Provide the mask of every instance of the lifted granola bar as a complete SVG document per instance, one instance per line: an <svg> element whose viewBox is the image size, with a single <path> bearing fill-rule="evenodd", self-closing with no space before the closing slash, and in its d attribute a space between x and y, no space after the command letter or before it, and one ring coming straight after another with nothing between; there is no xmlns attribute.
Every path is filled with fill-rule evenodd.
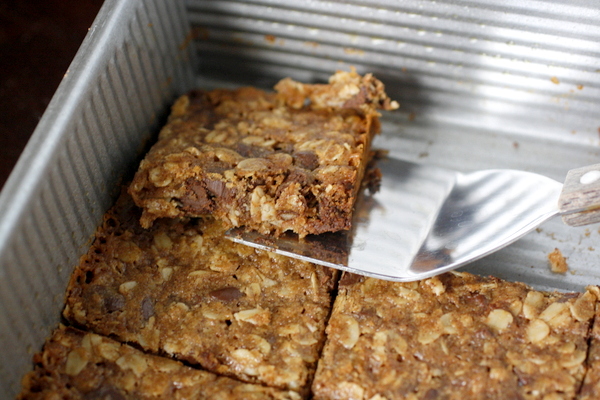
<svg viewBox="0 0 600 400"><path fill-rule="evenodd" d="M46 399L184 399L296 400L301 398L298 393L245 383L188 367L179 362L162 357L149 355L130 346L105 337L71 328L60 326L46 342L43 351L34 356L35 369L24 377L22 391L17 398L21 400Z"/></svg>
<svg viewBox="0 0 600 400"><path fill-rule="evenodd" d="M93 244L74 272L70 281L64 316L72 323L128 343L135 343L147 351L176 358L218 374L226 375L248 382L301 391L305 390L313 375L324 340L325 323L331 307L331 293L335 279L334 270L232 243L223 237L223 229L219 221L198 219L182 220L160 219L148 231L139 225L140 210L124 195L114 208L107 213Z"/></svg>
<svg viewBox="0 0 600 400"><path fill-rule="evenodd" d="M535 399L574 398L584 378L588 330L594 314L596 295L591 290L584 293L551 293L534 290L527 285L455 272L414 283L395 283L345 274L340 283L340 289L327 330L328 338L313 385L314 399L473 399Z"/></svg>
<svg viewBox="0 0 600 400"><path fill-rule="evenodd" d="M362 76L353 71L335 73L328 84L302 84L287 78L275 85L276 93L269 93L253 88L233 90L195 91L183 96L174 104L168 124L162 129L158 140L141 163L129 190L136 203L144 210L141 220L142 227L150 227L155 219L161 217L194 217L213 215L230 227L244 226L267 234L293 231L301 236L350 229L352 211L368 159L371 139L380 130L377 109L393 109L399 107L386 96L382 83L370 74Z"/></svg>

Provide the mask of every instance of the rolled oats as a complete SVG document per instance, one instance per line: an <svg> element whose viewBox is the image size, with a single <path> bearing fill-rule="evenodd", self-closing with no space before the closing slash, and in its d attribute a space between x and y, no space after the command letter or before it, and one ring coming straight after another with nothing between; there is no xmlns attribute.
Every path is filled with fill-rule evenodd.
<svg viewBox="0 0 600 400"><path fill-rule="evenodd" d="M229 226L246 226L264 233L278 234L290 230L302 236L350 228L352 210L369 157L370 141L379 128L377 109L396 109L398 104L389 100L381 83L371 75L360 76L353 71L336 73L329 84L319 85L302 84L286 78L276 85L276 93L267 93L250 87L235 90L193 91L181 97L174 105L169 121L140 167L130 187L130 193L143 211L141 222L146 229L159 217L189 217L216 216ZM258 187L274 198L260 208L261 218L246 208ZM290 209L290 201L279 201L288 196L295 197L295 203L304 205L302 209ZM292 194L289 189L295 184Z"/></svg>
<svg viewBox="0 0 600 400"><path fill-rule="evenodd" d="M138 210L125 195L107 215L107 223L99 229L96 240L73 274L64 315L69 320L102 334L112 336L124 342L135 343L146 351L184 360L214 373L232 376L238 379L286 389L308 390L307 384L313 374L325 337L325 324L331 305L331 295L335 281L334 271L323 267L234 244L222 236L225 228L220 222L213 219L159 220L149 230L141 229L136 218L129 218ZM124 263L122 249L135 249L136 255ZM356 340L357 332L351 331L348 336L348 344ZM132 365L124 359L119 364Z"/></svg>
<svg viewBox="0 0 600 400"><path fill-rule="evenodd" d="M301 396L297 392L280 390L242 382L226 377L220 377L212 373L192 368L170 359L146 354L134 348L105 337L60 326L47 341L42 351L35 355L35 369L25 376L22 391L16 399L123 399L127 398L146 399L171 399L274 400L300 400Z"/></svg>
<svg viewBox="0 0 600 400"><path fill-rule="evenodd" d="M554 293L535 291L523 284L513 283L490 277L480 277L461 272L446 274L415 283L394 283L359 277L341 280L327 332L328 338L312 385L314 400L340 399L354 397L364 399L383 397L387 399L486 398L498 399L511 398L526 399L575 398L584 378L588 330L592 320L589 309L595 298L594 289L581 293ZM348 341L342 332L353 320L360 321L361 333L359 340Z"/></svg>

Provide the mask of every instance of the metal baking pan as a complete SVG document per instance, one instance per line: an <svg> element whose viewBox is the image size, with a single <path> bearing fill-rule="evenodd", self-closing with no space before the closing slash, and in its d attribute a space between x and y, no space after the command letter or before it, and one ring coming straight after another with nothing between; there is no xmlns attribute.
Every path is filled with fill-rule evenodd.
<svg viewBox="0 0 600 400"><path fill-rule="evenodd" d="M375 145L402 159L465 171L488 168L516 168L540 173L561 181L570 168L597 163L600 157L599 117L600 93L600 12L594 0L530 2L510 0L500 3L492 0L312 1L106 0L87 36L0 196L0 343L4 351L0 363L0 398L12 398L20 389L21 376L31 368L31 358L60 319L66 283L81 254L85 252L97 225L158 131L175 97L194 87L252 85L267 88L286 75L307 82L324 81L333 71L355 66L360 73L372 72L385 83L390 96L401 103L400 111L383 114L383 131ZM599 226L572 229L553 219L510 247L462 269L522 281L542 289L581 290L586 284L600 284ZM564 276L550 273L546 257L556 247L568 258L569 270Z"/></svg>

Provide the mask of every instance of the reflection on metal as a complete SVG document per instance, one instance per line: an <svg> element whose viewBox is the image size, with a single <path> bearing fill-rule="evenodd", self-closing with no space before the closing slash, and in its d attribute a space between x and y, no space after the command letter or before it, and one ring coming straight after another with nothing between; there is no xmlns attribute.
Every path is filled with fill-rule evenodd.
<svg viewBox="0 0 600 400"><path fill-rule="evenodd" d="M376 194L362 196L357 204L352 232L313 236L300 240L291 235L276 239L237 229L228 235L234 241L323 265L377 278L399 281L419 280L459 267L493 252L513 242L558 213L557 202L562 187L561 183L537 174L512 170L490 170L464 174L444 169L411 163L390 158L379 162L383 177L380 189Z"/></svg>

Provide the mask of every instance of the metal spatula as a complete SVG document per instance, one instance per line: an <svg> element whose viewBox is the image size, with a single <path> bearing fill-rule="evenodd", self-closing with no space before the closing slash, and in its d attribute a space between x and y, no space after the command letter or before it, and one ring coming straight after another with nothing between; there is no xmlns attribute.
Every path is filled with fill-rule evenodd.
<svg viewBox="0 0 600 400"><path fill-rule="evenodd" d="M374 194L361 197L356 206L352 231L311 236L301 240L292 235L274 238L241 229L230 230L228 237L233 241L323 265L363 275L394 281L410 281L423 279L457 268L507 246L555 215L561 214L565 223L574 226L585 225L600 221L600 164L573 170L568 173L564 185L552 179L532 173L513 170L486 170L465 174L435 167L417 164L390 158L378 162L383 176L380 190Z"/></svg>

